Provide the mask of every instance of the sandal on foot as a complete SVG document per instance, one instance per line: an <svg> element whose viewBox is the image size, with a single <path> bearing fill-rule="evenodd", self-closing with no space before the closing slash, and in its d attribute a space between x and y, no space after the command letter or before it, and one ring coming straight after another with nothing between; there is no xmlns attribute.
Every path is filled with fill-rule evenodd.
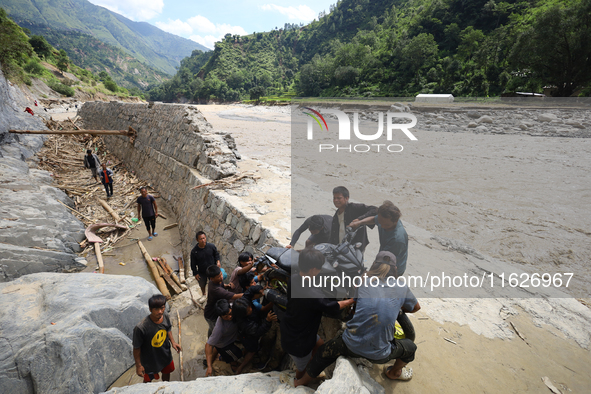
<svg viewBox="0 0 591 394"><path fill-rule="evenodd" d="M392 366L388 367L385 367L383 371L387 378L391 380L395 380L408 381L412 379L413 375L413 371L411 367L403 367L402 370L401 375L398 377L393 379L388 377L387 372L391 370L394 367Z"/></svg>
<svg viewBox="0 0 591 394"><path fill-rule="evenodd" d="M158 236L158 233L154 232L153 235L154 236Z"/></svg>
<svg viewBox="0 0 591 394"><path fill-rule="evenodd" d="M150 235L147 239L149 240L147 241L150 241L154 238L151 236Z"/></svg>

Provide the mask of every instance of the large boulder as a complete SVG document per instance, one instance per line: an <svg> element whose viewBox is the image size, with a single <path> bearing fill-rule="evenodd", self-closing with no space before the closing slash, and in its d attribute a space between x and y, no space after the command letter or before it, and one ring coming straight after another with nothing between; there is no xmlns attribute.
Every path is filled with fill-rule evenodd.
<svg viewBox="0 0 591 394"><path fill-rule="evenodd" d="M147 384L137 384L125 387L113 389L105 394L151 394L157 392L161 394L179 394L186 393L215 394L219 393L230 394L256 393L275 394L304 394L315 393L312 389L305 387L294 388L287 382L293 379L295 372L271 372L269 373L261 373L245 374L237 376L223 376L202 378L189 382L155 382ZM356 365L355 360L338 357L332 378L327 380L318 387L316 393L335 394L355 393L360 394L385 394L384 388L375 381L369 374L365 366L366 361L360 365Z"/></svg>
<svg viewBox="0 0 591 394"><path fill-rule="evenodd" d="M3 306L0 313L0 393L94 393L106 390L114 381L134 363L131 340L134 326L149 313L147 302L152 295L159 293L155 286L138 277L91 274L71 274L42 273L24 276L9 283L0 283L0 301Z"/></svg>

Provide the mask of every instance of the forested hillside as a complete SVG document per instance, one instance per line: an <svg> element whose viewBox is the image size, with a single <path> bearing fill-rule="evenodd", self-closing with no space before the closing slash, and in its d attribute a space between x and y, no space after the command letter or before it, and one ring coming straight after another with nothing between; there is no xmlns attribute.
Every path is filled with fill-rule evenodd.
<svg viewBox="0 0 591 394"><path fill-rule="evenodd" d="M19 84L33 85L33 79L40 80L57 93L70 97L75 96L78 92L92 97L96 94L110 95L115 94L123 98L131 94L142 95L141 90L134 86L129 90L119 86L107 71L101 71L97 74L77 66L68 56L64 49L59 50L50 45L43 36L31 34L30 30L21 28L9 17L4 9L0 7L0 65L6 78L14 83Z"/></svg>
<svg viewBox="0 0 591 394"><path fill-rule="evenodd" d="M243 36L229 35L216 45L213 53L193 52L192 56L184 60L179 71L172 80L150 89L150 98L160 100L236 100L268 94L277 95L289 93L303 96L412 96L418 93L451 93L457 96L491 96L514 91L541 92L544 86L555 86L554 95L588 94L591 72L591 0L380 0L343 0L331 7L330 12L306 26L286 24L283 29ZM198 71L196 65L203 65Z"/></svg>
<svg viewBox="0 0 591 394"><path fill-rule="evenodd" d="M118 48L105 43L89 35L75 31L68 31L53 29L49 27L35 29L37 34L43 35L50 44L58 49L64 49L71 61L78 66L91 71L96 74L105 71L120 85L130 89L135 88L144 90L151 84L157 84L170 79L170 75L148 66L122 50ZM27 28L28 24L24 23L23 27Z"/></svg>
<svg viewBox="0 0 591 394"><path fill-rule="evenodd" d="M206 48L195 42L163 31L145 22L135 22L101 7L95 5L85 0L0 0L0 5L17 24L30 30L35 34L43 34L48 27L56 31L84 33L121 50L132 56L140 62L171 75L175 73L180 60L191 54L194 49L206 50ZM56 47L58 42L50 42Z"/></svg>

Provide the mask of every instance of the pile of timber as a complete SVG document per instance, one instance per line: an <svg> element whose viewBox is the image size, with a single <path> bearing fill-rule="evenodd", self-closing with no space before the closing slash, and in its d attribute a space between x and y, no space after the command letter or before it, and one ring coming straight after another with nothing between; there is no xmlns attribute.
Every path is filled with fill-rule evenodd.
<svg viewBox="0 0 591 394"><path fill-rule="evenodd" d="M112 227L98 230L97 235L104 239L99 248L103 252L109 251L118 242L126 237L130 229L141 224L131 222L132 213L137 212L136 203L140 186L146 186L152 195L159 196L144 182L139 180L132 172L128 171L119 159L109 153L101 137L87 134L75 135L64 135L54 134L48 136L43 147L38 154L39 161L38 165L40 169L47 170L54 179L54 186L64 191L75 203L74 208L68 207L71 212L88 227L97 223L114 223L126 226L127 230ZM84 168L84 158L87 148L96 153L102 163L107 163L107 167L114 172L113 197L107 200L103 184L95 181L89 169ZM77 130L81 128L76 122L76 118L58 122L50 118L45 124L52 130ZM83 254L95 250L95 246L85 240L81 244L84 249Z"/></svg>

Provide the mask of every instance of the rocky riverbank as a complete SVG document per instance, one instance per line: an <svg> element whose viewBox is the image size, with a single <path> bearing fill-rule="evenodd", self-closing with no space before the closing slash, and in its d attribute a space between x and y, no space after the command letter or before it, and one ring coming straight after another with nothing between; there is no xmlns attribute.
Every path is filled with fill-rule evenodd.
<svg viewBox="0 0 591 394"><path fill-rule="evenodd" d="M71 205L70 199L60 190L51 186L52 180L49 173L31 168L36 159L34 155L43 145L44 137L40 135L15 135L7 133L9 129L47 129L39 117L30 115L22 110L27 106L34 107L34 98L29 96L6 80L0 72L0 261L0 281L11 280L20 276L37 272L68 272L82 269L86 266L84 260L75 255L80 249L78 243L84 239L84 227L69 211L65 205Z"/></svg>

